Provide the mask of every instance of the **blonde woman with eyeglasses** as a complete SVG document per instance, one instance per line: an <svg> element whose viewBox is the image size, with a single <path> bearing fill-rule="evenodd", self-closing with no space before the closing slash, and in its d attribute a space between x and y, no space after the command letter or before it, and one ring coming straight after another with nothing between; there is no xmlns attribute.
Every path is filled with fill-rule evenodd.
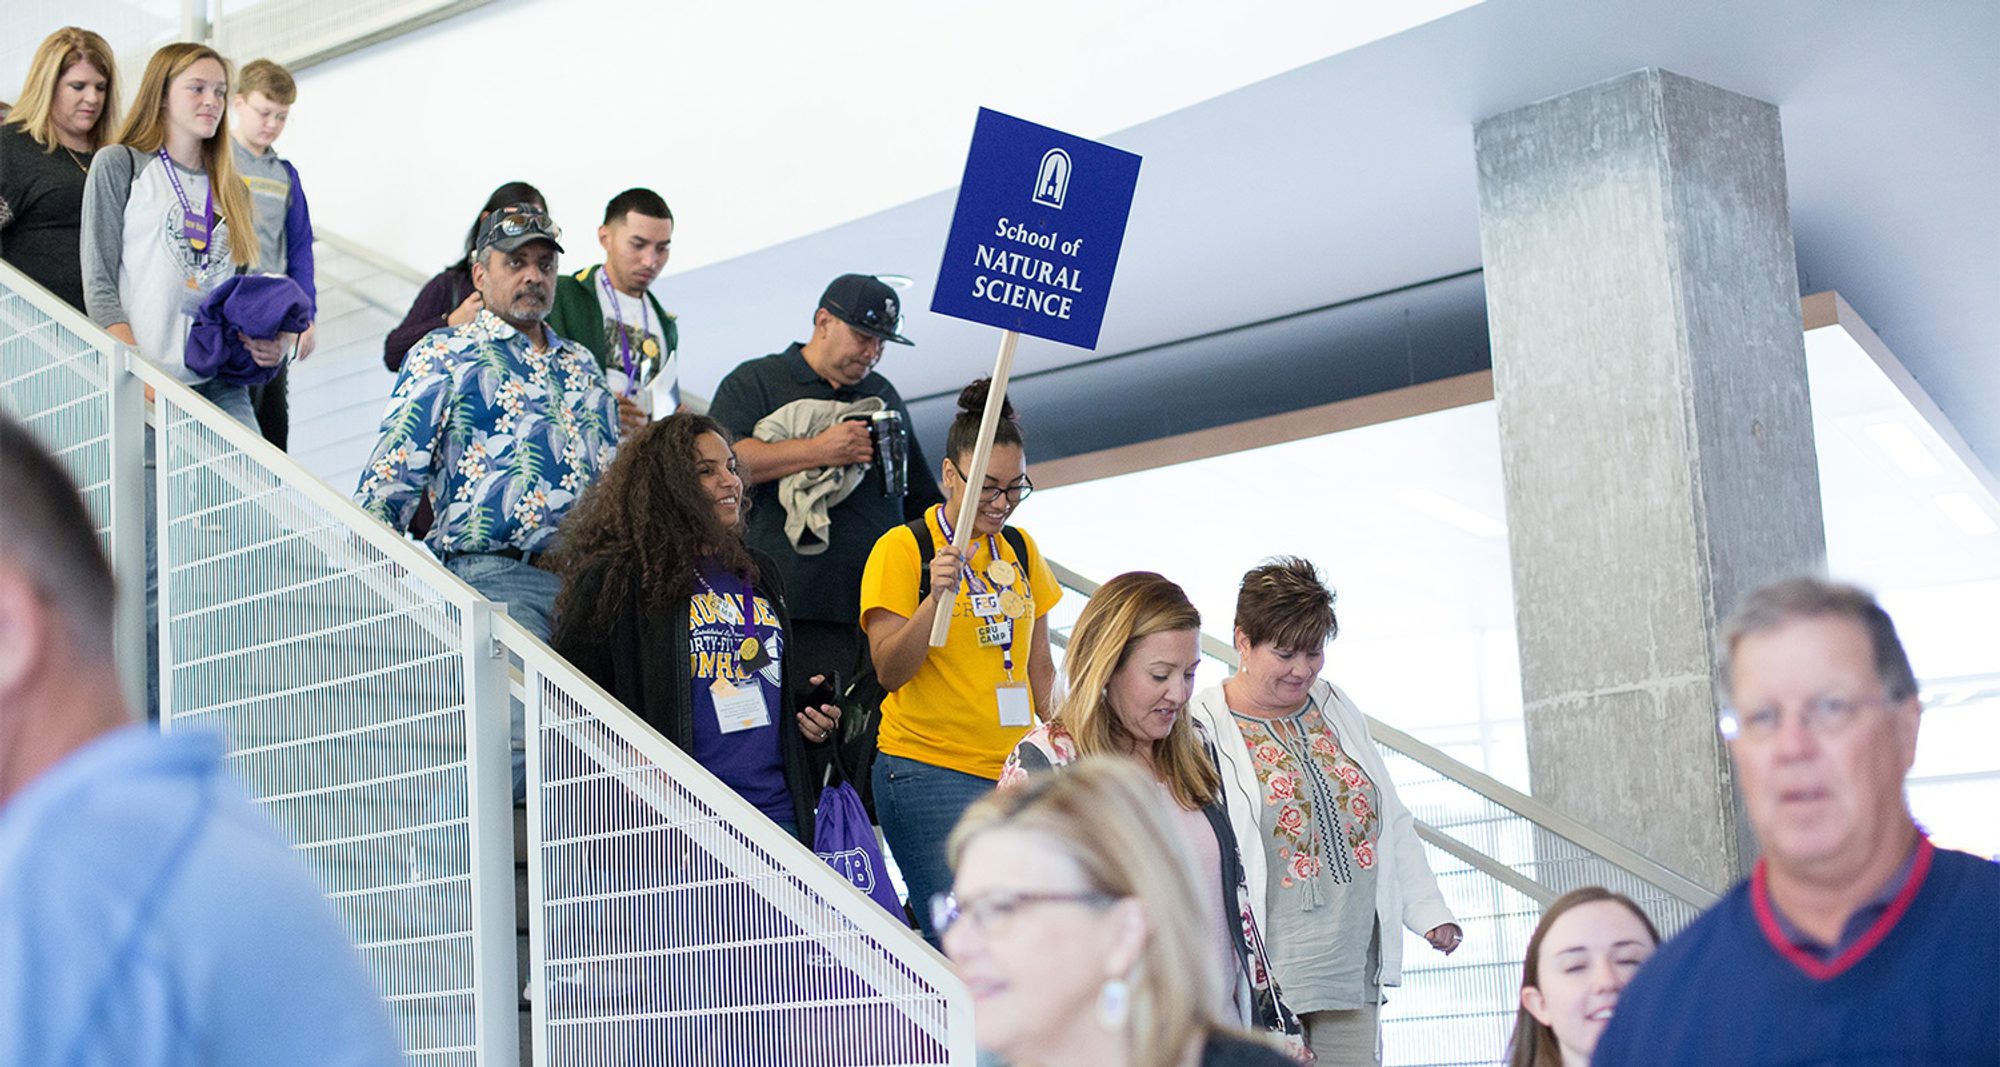
<svg viewBox="0 0 2000 1067"><path fill-rule="evenodd" d="M1020 788L997 792L972 805L951 836L949 850L956 875L952 891L934 900L934 919L954 967L973 993L975 1035L980 1046L1017 1067L1281 1067L1290 1060L1220 1019L1220 975L1207 963L1213 952L1206 925L1188 921L1200 899L1183 839L1168 823L1153 781L1133 761L1093 756Z"/></svg>
<svg viewBox="0 0 2000 1067"><path fill-rule="evenodd" d="M117 119L116 65L109 45L95 32L67 26L51 34L36 48L18 101L0 123L0 258L80 311L85 309L80 243L84 192L92 154L107 141Z"/></svg>

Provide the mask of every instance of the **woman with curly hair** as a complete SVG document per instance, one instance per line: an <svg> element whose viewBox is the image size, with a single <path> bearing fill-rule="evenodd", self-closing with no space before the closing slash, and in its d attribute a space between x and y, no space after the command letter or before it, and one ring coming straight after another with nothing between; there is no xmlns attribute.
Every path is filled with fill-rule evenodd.
<svg viewBox="0 0 2000 1067"><path fill-rule="evenodd" d="M824 704L789 715L793 685L787 662L788 615L777 566L743 542L744 487L725 429L704 415L678 414L647 426L622 444L616 458L563 524L563 544L549 564L565 581L550 645L660 733L809 847L820 784L832 751L839 710Z"/></svg>
<svg viewBox="0 0 2000 1067"><path fill-rule="evenodd" d="M1280 996L1250 905L1243 860L1225 803L1212 740L1186 713L1200 659L1199 613L1180 586L1157 573L1133 572L1111 578L1092 596L1072 631L1063 665L1069 688L1053 720L1032 730L1009 758L1000 778L1001 790L1021 788L1042 771L1065 767L1082 757L1111 756L1135 760L1155 784L1161 810L1186 845L1206 922L1199 922L1222 996L1216 1005L1231 1022L1271 1033L1302 1049L1303 1030Z"/></svg>

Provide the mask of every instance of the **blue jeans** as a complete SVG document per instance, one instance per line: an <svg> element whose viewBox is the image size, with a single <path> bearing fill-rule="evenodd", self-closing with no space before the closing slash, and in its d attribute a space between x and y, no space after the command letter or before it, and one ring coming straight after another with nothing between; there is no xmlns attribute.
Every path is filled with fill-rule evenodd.
<svg viewBox="0 0 2000 1067"><path fill-rule="evenodd" d="M525 562L500 555L470 553L450 557L443 562L446 567L487 599L507 606L509 617L545 642L550 638L555 603L562 587L561 577ZM510 732L512 755L513 793L516 803L524 802L526 795L525 741L525 709L514 704L510 711Z"/></svg>
<svg viewBox="0 0 2000 1067"><path fill-rule="evenodd" d="M935 946L940 942L931 922L930 905L932 895L949 890L952 878L946 851L947 839L966 808L995 788L996 781L884 753L876 757L871 775L879 823L908 889L910 909L916 914L923 936Z"/></svg>
<svg viewBox="0 0 2000 1067"><path fill-rule="evenodd" d="M148 705L146 710L148 722L157 722L161 716L158 599L157 462L154 429L148 425L144 436L145 530L146 564L145 586L146 592ZM255 430L258 426L247 386L226 384L211 380L193 385L193 390L213 403L226 414Z"/></svg>

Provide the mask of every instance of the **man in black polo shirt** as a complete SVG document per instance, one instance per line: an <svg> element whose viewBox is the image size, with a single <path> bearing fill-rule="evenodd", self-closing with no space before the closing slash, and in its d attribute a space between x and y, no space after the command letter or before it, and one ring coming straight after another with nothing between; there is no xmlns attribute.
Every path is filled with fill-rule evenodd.
<svg viewBox="0 0 2000 1067"><path fill-rule="evenodd" d="M752 486L747 542L779 562L793 622L790 650L794 678L839 672L844 681L854 678L866 654L858 619L860 574L876 539L944 498L913 434L907 440L907 489L896 496L876 463L868 424L836 418L816 433L761 440L753 433L767 418L801 427L839 406L879 398L882 409L899 413L903 428L911 426L908 410L893 384L873 370L887 342L911 345L898 331L900 304L892 288L871 275L843 274L822 294L809 341L737 366L719 385L708 413L734 435L745 482ZM808 543L795 548L779 492L781 478L816 468L852 467L872 463L853 490L828 509L823 551L809 532Z"/></svg>

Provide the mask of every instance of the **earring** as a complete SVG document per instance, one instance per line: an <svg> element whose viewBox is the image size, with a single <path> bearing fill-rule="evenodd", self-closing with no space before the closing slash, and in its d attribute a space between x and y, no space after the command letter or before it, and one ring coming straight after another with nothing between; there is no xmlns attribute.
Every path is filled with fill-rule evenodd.
<svg viewBox="0 0 2000 1067"><path fill-rule="evenodd" d="M1130 999L1130 986L1124 979L1111 979L1101 986L1097 1007L1098 1020L1106 1030L1115 1030L1123 1025L1129 1013Z"/></svg>

